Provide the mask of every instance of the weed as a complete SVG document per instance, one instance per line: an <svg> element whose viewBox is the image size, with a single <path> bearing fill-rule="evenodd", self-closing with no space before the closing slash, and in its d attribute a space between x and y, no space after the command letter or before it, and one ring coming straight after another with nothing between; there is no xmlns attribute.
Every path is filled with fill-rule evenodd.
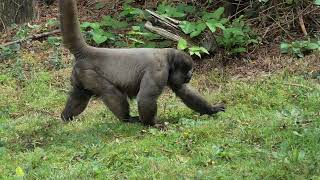
<svg viewBox="0 0 320 180"><path fill-rule="evenodd" d="M308 54L312 52L313 51L320 50L320 41L313 41L309 40L307 41L296 41L289 43L281 43L280 48L282 53L289 54L291 54L300 58L304 57L305 54Z"/></svg>
<svg viewBox="0 0 320 180"><path fill-rule="evenodd" d="M17 53L20 49L20 45L18 44L12 44L12 45L4 47L2 46L0 46L0 62L3 62L4 60L13 59L16 57L17 57Z"/></svg>

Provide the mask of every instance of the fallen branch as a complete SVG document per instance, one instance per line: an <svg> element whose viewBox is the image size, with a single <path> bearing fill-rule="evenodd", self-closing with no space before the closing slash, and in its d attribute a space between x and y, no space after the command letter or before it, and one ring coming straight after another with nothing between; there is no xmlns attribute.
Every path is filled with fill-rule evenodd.
<svg viewBox="0 0 320 180"><path fill-rule="evenodd" d="M303 17L301 14L299 17L299 23L302 31L304 35L304 36L308 36L308 35L305 25L303 18Z"/></svg>
<svg viewBox="0 0 320 180"><path fill-rule="evenodd" d="M157 19L165 21L172 26L176 28L178 28L178 26L181 22L181 21L168 17L163 17L156 13L150 10L146 9L146 11ZM170 21L172 22L167 22Z"/></svg>
<svg viewBox="0 0 320 180"><path fill-rule="evenodd" d="M13 44L20 43L27 40L31 39L32 40L38 39L40 38L49 36L55 34L60 33L60 29L58 29L50 32L46 32L38 34L36 34L26 37L26 38L13 41L2 44L0 46L8 46Z"/></svg>
<svg viewBox="0 0 320 180"><path fill-rule="evenodd" d="M182 38L187 41L189 46L200 46L204 47L209 51L213 51L216 47L214 46L215 42L215 41L214 37L212 33L203 33L202 38L201 36L194 41L189 35L187 35L180 30L179 26L181 23L181 21L169 17L165 17L158 14L157 13L147 9L145 10L155 19L153 22L158 24L158 25L162 27L163 28L153 26L151 22L146 22L145 27L149 30L166 38L175 41L180 41L178 40Z"/></svg>
<svg viewBox="0 0 320 180"><path fill-rule="evenodd" d="M181 37L177 35L163 29L158 27L153 26L151 22L148 21L145 25L146 28L151 31L155 33L160 35L161 36L174 41L178 41L182 38Z"/></svg>

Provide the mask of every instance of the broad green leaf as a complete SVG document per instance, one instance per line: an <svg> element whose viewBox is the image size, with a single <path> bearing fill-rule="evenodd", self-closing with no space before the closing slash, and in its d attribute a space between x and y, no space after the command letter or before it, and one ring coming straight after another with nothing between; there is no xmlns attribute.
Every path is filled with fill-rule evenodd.
<svg viewBox="0 0 320 180"><path fill-rule="evenodd" d="M80 27L81 25L81 28L86 28L90 27L91 23L89 22L85 22L81 23Z"/></svg>
<svg viewBox="0 0 320 180"><path fill-rule="evenodd" d="M320 0L315 0L314 3L316 5L320 6Z"/></svg>
<svg viewBox="0 0 320 180"><path fill-rule="evenodd" d="M214 10L213 17L213 18L218 19L220 19L221 16L224 12L224 7L219 7L215 12Z"/></svg>
<svg viewBox="0 0 320 180"><path fill-rule="evenodd" d="M98 45L103 43L107 41L108 38L105 36L101 34L97 33L93 33L93 40L96 41L94 42L98 44Z"/></svg>
<svg viewBox="0 0 320 180"><path fill-rule="evenodd" d="M179 12L194 13L196 12L196 7L191 5L185 5L187 4L180 3L179 5L178 3L177 9Z"/></svg>
<svg viewBox="0 0 320 180"><path fill-rule="evenodd" d="M289 49L289 44L287 43L281 43L280 47L281 53L288 53Z"/></svg>
<svg viewBox="0 0 320 180"><path fill-rule="evenodd" d="M229 20L226 18L222 18L219 22L222 24L226 24Z"/></svg>
<svg viewBox="0 0 320 180"><path fill-rule="evenodd" d="M205 13L203 17L201 18L205 20L213 19L218 20L222 17L220 16L224 13L224 9L225 8L221 7L219 8L215 11L212 13Z"/></svg>
<svg viewBox="0 0 320 180"><path fill-rule="evenodd" d="M183 17L186 15L184 13L175 11L173 12L170 14L169 13L169 17L175 17L176 18Z"/></svg>
<svg viewBox="0 0 320 180"><path fill-rule="evenodd" d="M160 4L157 8L157 12L162 13L160 14L165 14L166 12L166 5L164 4Z"/></svg>
<svg viewBox="0 0 320 180"><path fill-rule="evenodd" d="M179 25L179 26L185 34L189 34L194 31L195 31L196 27L197 26L193 23L187 21L183 21L181 25Z"/></svg>
<svg viewBox="0 0 320 180"><path fill-rule="evenodd" d="M303 58L304 56L304 55L301 50L300 48L292 48L292 52L297 56L300 58Z"/></svg>
<svg viewBox="0 0 320 180"><path fill-rule="evenodd" d="M190 47L189 49L194 52L197 51L201 50L200 49L200 47L196 46L192 46L194 47Z"/></svg>
<svg viewBox="0 0 320 180"><path fill-rule="evenodd" d="M100 25L101 24L97 23L84 22L84 23L80 25L82 26L80 27L85 28L100 29Z"/></svg>
<svg viewBox="0 0 320 180"><path fill-rule="evenodd" d="M217 27L220 26L224 26L216 20L214 19L210 19L212 20L208 20L206 23L206 24L210 30L211 32L215 32Z"/></svg>
<svg viewBox="0 0 320 180"><path fill-rule="evenodd" d="M201 58L201 56L200 52L195 52L196 55L200 58Z"/></svg>
<svg viewBox="0 0 320 180"><path fill-rule="evenodd" d="M194 55L194 52L190 50L189 49L189 53L191 56Z"/></svg>
<svg viewBox="0 0 320 180"><path fill-rule="evenodd" d="M199 21L201 22L197 22L196 28L197 30L202 32L203 31L205 30L207 26L206 27L206 23Z"/></svg>
<svg viewBox="0 0 320 180"><path fill-rule="evenodd" d="M141 29L141 27L139 26L132 26L132 29L135 31L140 31Z"/></svg>
<svg viewBox="0 0 320 180"><path fill-rule="evenodd" d="M179 38L178 45L178 49L183 50L187 48L187 41L185 39L181 38L180 40Z"/></svg>
<svg viewBox="0 0 320 180"><path fill-rule="evenodd" d="M106 37L108 38L106 39L115 40L115 38L116 38L114 34L110 32L105 32L103 35Z"/></svg>
<svg viewBox="0 0 320 180"><path fill-rule="evenodd" d="M115 29L120 29L127 28L128 27L128 23L124 21L116 21L112 24L112 28Z"/></svg>
<svg viewBox="0 0 320 180"><path fill-rule="evenodd" d="M105 16L103 16L101 21L100 24L104 26L112 26L114 22L114 19L109 15Z"/></svg>
<svg viewBox="0 0 320 180"><path fill-rule="evenodd" d="M319 45L316 43L308 43L307 47L305 47L309 50L314 50L319 48Z"/></svg>
<svg viewBox="0 0 320 180"><path fill-rule="evenodd" d="M180 11L176 8L168 5L162 4L158 6L157 11L158 12L162 15L170 17L176 17L174 18L184 17L186 14L182 11Z"/></svg>
<svg viewBox="0 0 320 180"><path fill-rule="evenodd" d="M225 29L225 26L219 22L219 23L216 24L216 28L217 27L223 30Z"/></svg>
<svg viewBox="0 0 320 180"><path fill-rule="evenodd" d="M195 37L201 34L202 31L198 30L195 31L190 34L191 39L192 38Z"/></svg>
<svg viewBox="0 0 320 180"><path fill-rule="evenodd" d="M200 50L205 53L208 54L209 54L208 50L203 47L200 47Z"/></svg>

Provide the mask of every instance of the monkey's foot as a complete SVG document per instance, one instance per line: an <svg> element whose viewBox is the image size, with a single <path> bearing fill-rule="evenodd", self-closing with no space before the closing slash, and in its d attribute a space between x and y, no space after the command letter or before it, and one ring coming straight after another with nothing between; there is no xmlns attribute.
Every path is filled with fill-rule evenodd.
<svg viewBox="0 0 320 180"><path fill-rule="evenodd" d="M154 125L153 126L153 127L158 129L162 131L164 131L168 130L168 127L169 123L167 122L163 122L165 123L157 123Z"/></svg>
<svg viewBox="0 0 320 180"><path fill-rule="evenodd" d="M135 116L131 117L131 115L129 119L122 120L125 122L132 123L141 123L139 116Z"/></svg>
<svg viewBox="0 0 320 180"><path fill-rule="evenodd" d="M69 122L73 120L73 116L67 116L62 113L61 114L60 116L62 121L65 122Z"/></svg>

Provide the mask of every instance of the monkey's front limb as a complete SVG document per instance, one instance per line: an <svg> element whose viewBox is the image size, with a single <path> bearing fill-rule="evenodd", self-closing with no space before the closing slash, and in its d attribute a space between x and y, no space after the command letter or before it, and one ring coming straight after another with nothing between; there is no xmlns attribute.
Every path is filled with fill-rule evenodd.
<svg viewBox="0 0 320 180"><path fill-rule="evenodd" d="M201 114L201 115L206 114L211 115L217 113L221 111L225 111L225 106L224 104L220 104L212 105L210 104L202 97L195 91L190 88L187 84L184 84L179 87L174 87L172 86L171 88L175 93L188 107Z"/></svg>

